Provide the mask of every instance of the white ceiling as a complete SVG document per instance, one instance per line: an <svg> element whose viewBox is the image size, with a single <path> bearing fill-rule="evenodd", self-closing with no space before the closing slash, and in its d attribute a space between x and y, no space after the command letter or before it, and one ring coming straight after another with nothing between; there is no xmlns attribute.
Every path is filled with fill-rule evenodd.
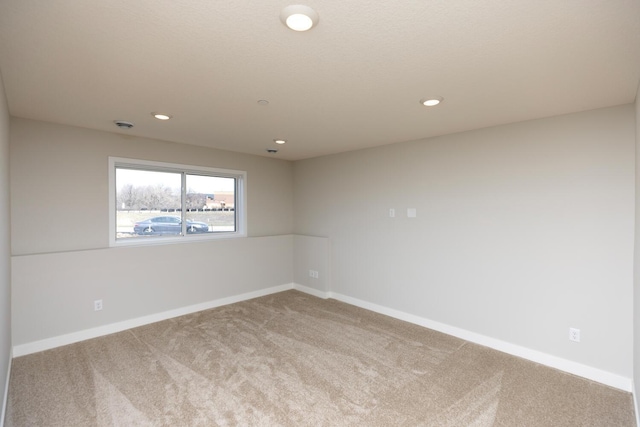
<svg viewBox="0 0 640 427"><path fill-rule="evenodd" d="M12 116L21 117L268 156L266 149L275 147L274 137L288 140L275 157L293 160L531 119L633 102L640 77L640 0L312 0L305 2L320 14L319 25L305 34L288 30L279 19L280 10L291 2L284 0L0 0L0 67ZM444 103L432 109L421 106L418 100L429 95L444 96ZM134 128L125 132L114 125L116 118L136 123ZM171 114L174 119L163 123L149 115L153 111ZM262 99L270 101L266 107L256 103Z"/></svg>

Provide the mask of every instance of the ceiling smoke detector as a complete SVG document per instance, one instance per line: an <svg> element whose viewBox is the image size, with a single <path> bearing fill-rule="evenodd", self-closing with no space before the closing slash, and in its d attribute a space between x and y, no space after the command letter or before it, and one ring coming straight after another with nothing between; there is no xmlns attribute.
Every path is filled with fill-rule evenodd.
<svg viewBox="0 0 640 427"><path fill-rule="evenodd" d="M133 123L125 121L119 120L115 120L114 122L119 128L126 129L131 129L134 125Z"/></svg>

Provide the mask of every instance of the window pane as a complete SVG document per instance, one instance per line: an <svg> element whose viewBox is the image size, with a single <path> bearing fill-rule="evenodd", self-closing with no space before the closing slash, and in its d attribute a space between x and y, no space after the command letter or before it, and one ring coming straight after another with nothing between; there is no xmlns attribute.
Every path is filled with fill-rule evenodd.
<svg viewBox="0 0 640 427"><path fill-rule="evenodd" d="M116 168L116 239L141 238L153 236L181 235L181 173L151 171L121 168Z"/></svg>
<svg viewBox="0 0 640 427"><path fill-rule="evenodd" d="M194 234L236 231L236 178L194 175L186 174L186 208L187 234Z"/></svg>
<svg viewBox="0 0 640 427"><path fill-rule="evenodd" d="M247 172L231 170L109 157L109 205L111 209L109 224L109 246L170 243L186 239L191 241L235 237L246 237L246 220L243 194Z"/></svg>

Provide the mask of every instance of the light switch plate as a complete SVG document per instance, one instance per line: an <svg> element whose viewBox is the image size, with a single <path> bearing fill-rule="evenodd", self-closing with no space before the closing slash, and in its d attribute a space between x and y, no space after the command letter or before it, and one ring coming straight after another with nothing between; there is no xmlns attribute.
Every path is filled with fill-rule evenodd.
<svg viewBox="0 0 640 427"><path fill-rule="evenodd" d="M413 218L417 217L417 210L414 208L408 208L407 211L407 217L409 218Z"/></svg>

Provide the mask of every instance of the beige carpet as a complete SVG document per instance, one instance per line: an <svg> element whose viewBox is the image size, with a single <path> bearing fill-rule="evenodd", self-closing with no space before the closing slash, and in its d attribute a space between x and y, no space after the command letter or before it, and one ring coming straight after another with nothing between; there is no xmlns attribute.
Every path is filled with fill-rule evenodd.
<svg viewBox="0 0 640 427"><path fill-rule="evenodd" d="M331 300L321 300L293 290L130 330L105 337L14 359L13 363L6 426L418 426L635 426L630 394L407 323Z"/></svg>

